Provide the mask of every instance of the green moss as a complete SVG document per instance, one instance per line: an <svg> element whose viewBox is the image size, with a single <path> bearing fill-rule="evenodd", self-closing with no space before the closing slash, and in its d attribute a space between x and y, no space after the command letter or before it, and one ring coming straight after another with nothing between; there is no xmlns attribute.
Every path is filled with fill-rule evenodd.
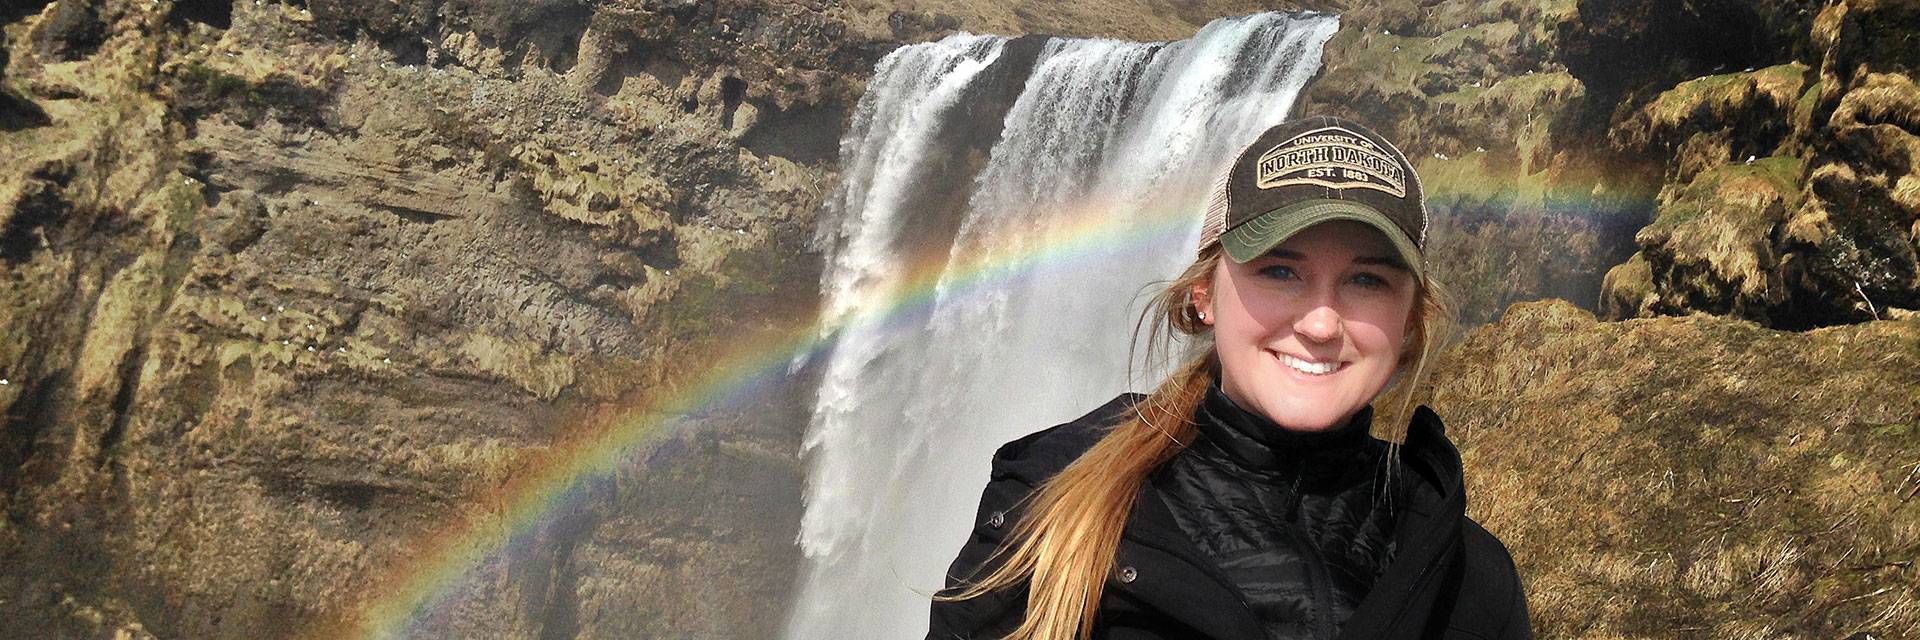
<svg viewBox="0 0 1920 640"><path fill-rule="evenodd" d="M1811 122L1813 112L1824 86L1824 81L1817 81L1806 89L1796 101L1792 117L1796 126L1808 126Z"/></svg>
<svg viewBox="0 0 1920 640"><path fill-rule="evenodd" d="M1729 167L1734 175L1752 175L1765 180L1783 194L1797 197L1799 191L1799 183L1804 171L1804 160L1790 156L1773 156L1758 160L1748 165L1736 165Z"/></svg>
<svg viewBox="0 0 1920 640"><path fill-rule="evenodd" d="M1568 73L1562 72L1528 74L1506 78L1501 80L1488 89L1486 94L1489 99L1499 99L1505 102L1516 104L1540 104L1543 97L1580 91L1581 83Z"/></svg>
<svg viewBox="0 0 1920 640"><path fill-rule="evenodd" d="M778 238L765 243L734 250L723 257L711 273L691 273L678 283L677 290L661 303L653 317L661 333L692 344L749 331L789 329L796 318L808 318L818 310L818 256L805 252L802 240Z"/></svg>
<svg viewBox="0 0 1920 640"><path fill-rule="evenodd" d="M1696 202L1692 201L1681 201L1669 206L1661 208L1656 219L1650 226L1657 227L1671 227L1680 226L1694 221L1700 218L1705 209Z"/></svg>
<svg viewBox="0 0 1920 640"><path fill-rule="evenodd" d="M1706 102L1726 100L1735 92L1747 86L1750 81L1749 73L1729 73L1703 77L1683 82L1673 88L1662 93L1646 108L1657 122L1676 122L1691 114L1695 108Z"/></svg>
<svg viewBox="0 0 1920 640"><path fill-rule="evenodd" d="M1656 124L1671 125L1686 119L1702 108L1714 105L1736 108L1743 107L1755 93L1771 96L1776 104L1783 106L1799 93L1809 69L1806 65L1796 62L1755 70L1706 76L1683 82L1662 93L1645 108L1646 116Z"/></svg>
<svg viewBox="0 0 1920 640"><path fill-rule="evenodd" d="M1519 33L1519 26L1512 21L1497 21L1470 25L1464 28L1448 30L1431 39L1428 48L1431 55L1456 50L1465 46L1480 46L1503 45L1513 40Z"/></svg>
<svg viewBox="0 0 1920 640"><path fill-rule="evenodd" d="M1431 54L1431 38L1407 37L1383 34L1378 32L1368 33L1350 31L1342 34L1354 44L1344 48L1346 58L1338 62L1338 68L1355 70L1356 74L1353 80L1362 80L1384 89L1383 93L1391 94L1415 92L1417 79L1440 70L1440 66L1427 61ZM1329 43L1328 48L1333 50L1337 43Z"/></svg>
<svg viewBox="0 0 1920 640"><path fill-rule="evenodd" d="M1751 73L1756 83L1763 85L1792 85L1796 86L1803 83L1809 66L1798 62L1794 62L1763 68Z"/></svg>
<svg viewBox="0 0 1920 640"><path fill-rule="evenodd" d="M1804 167L1802 159L1789 156L1774 156L1748 163L1729 164L1703 172L1661 206L1656 218L1649 226L1656 229L1676 227L1696 221L1710 209L1718 217L1726 219L1750 218L1766 212L1752 204L1771 196L1780 198L1783 210L1791 210L1798 207L1800 191L1799 184Z"/></svg>
<svg viewBox="0 0 1920 640"><path fill-rule="evenodd" d="M189 87L197 89L200 94L210 97L220 99L243 95L252 91L253 85L244 78L212 68L202 63L194 62L185 65L180 73L181 80Z"/></svg>

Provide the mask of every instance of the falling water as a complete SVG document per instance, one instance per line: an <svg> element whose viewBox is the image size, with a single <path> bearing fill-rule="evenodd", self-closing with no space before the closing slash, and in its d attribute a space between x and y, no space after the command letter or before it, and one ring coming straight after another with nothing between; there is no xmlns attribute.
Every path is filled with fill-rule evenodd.
<svg viewBox="0 0 1920 640"><path fill-rule="evenodd" d="M830 262L823 280L823 326L837 327L804 446L810 468L800 542L807 561L788 628L788 638L907 638L925 635L929 594L942 585L947 565L967 535L992 451L1003 442L1080 415L1125 390L1147 390L1163 371L1130 365L1131 332L1151 283L1172 277L1192 257L1204 190L1237 147L1286 116L1299 90L1319 68L1321 47L1338 27L1333 15L1269 13L1215 21L1186 42L1145 43L1081 39L1010 39L967 35L901 48L881 61L841 145L842 183L821 231ZM938 271L929 293L923 276Z"/></svg>

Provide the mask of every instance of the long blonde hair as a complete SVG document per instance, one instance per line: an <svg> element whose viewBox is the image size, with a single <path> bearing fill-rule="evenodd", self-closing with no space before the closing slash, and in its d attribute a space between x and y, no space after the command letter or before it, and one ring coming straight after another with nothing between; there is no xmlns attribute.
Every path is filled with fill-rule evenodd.
<svg viewBox="0 0 1920 640"><path fill-rule="evenodd" d="M1187 361L1133 407L1133 416L1112 427L1095 445L1029 496L1030 509L984 567L995 567L985 575L935 599L946 601L965 600L1024 583L1029 587L1025 618L1007 640L1083 640L1089 637L1121 535L1136 495L1149 473L1185 448L1197 430L1191 418L1219 371L1219 362L1209 344L1204 353ZM1208 340L1210 327L1201 320L1190 294L1196 285L1209 283L1222 254L1216 242L1154 295L1141 320L1148 324L1148 361L1172 347L1173 332ZM1433 343L1439 340L1448 309L1430 280L1422 277L1400 366L1401 375L1388 393L1400 397L1402 413L1406 413Z"/></svg>

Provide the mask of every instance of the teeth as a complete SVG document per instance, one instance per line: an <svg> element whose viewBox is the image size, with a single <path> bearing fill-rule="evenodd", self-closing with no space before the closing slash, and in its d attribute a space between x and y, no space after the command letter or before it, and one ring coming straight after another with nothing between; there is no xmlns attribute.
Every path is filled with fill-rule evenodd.
<svg viewBox="0 0 1920 640"><path fill-rule="evenodd" d="M1333 372L1340 368L1339 362L1331 362L1317 363L1307 361L1284 354L1278 354L1280 361L1287 366L1303 373L1311 375L1325 375Z"/></svg>

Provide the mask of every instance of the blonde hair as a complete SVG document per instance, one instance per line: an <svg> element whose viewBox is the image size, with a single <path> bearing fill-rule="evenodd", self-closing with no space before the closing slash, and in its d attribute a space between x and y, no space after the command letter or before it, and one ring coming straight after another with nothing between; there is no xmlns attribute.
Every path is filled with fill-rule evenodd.
<svg viewBox="0 0 1920 640"><path fill-rule="evenodd" d="M1197 430L1191 418L1219 371L1219 362L1209 344L1204 353L1187 361L1133 407L1133 416L1112 427L1095 445L1029 496L1030 509L982 568L993 567L984 577L967 582L955 592L933 596L940 601L965 600L1025 583L1029 588L1024 621L1008 636L1008 640L1071 640L1088 638L1126 520L1149 473L1185 448ZM1141 323L1148 323L1148 361L1172 347L1173 332L1206 339L1211 328L1201 320L1191 294L1195 286L1209 283L1223 252L1213 242L1185 270L1156 293L1134 329L1137 339ZM1421 278L1408 336L1400 360L1400 371L1412 374L1399 376L1390 393L1401 396L1402 412L1410 415L1412 391L1443 328L1448 309L1431 280Z"/></svg>

